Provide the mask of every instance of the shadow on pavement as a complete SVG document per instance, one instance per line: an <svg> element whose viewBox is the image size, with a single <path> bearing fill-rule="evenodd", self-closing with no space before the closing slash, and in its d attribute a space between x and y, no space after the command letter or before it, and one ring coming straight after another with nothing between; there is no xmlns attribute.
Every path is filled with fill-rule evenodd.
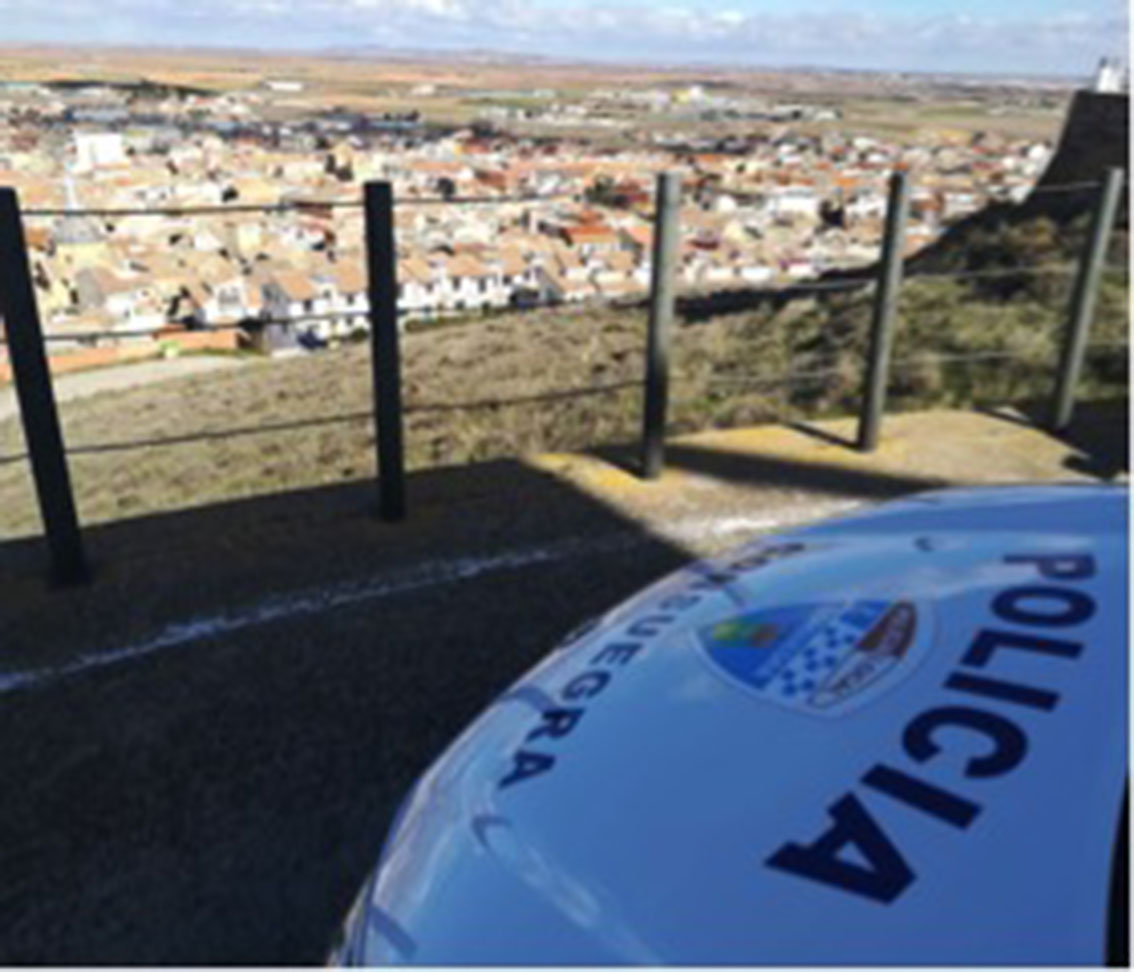
<svg viewBox="0 0 1134 972"><path fill-rule="evenodd" d="M805 491L811 493L858 497L869 499L885 499L914 491L932 489L950 485L948 481L934 477L898 474L874 469L868 470L817 462L794 462L776 457L711 449L687 444L670 444L666 450L666 461L668 465L717 479L746 484L759 484L770 488Z"/></svg>
<svg viewBox="0 0 1134 972"><path fill-rule="evenodd" d="M574 627L689 559L686 553L555 478L513 461L417 474L410 479L411 520L395 527L378 522L370 512L374 483L306 491L97 526L86 531L97 577L87 588L50 593L43 590L40 542L0 545L0 581L7 591L0 615L3 672L74 663L80 655L113 653L181 623L180 637L157 652L0 695L0 771L8 792L0 811L0 964L308 964L320 961L353 895L375 860L391 815L415 778L470 720Z"/></svg>
<svg viewBox="0 0 1134 972"><path fill-rule="evenodd" d="M1078 451L1079 455L1068 458L1066 466L1076 472L1084 473L1103 480L1110 480L1129 471L1129 401L1125 398L1106 401L1083 402L1076 405L1069 428L1060 433L1046 433ZM1048 420L1050 404L1047 400L1038 399L1024 402L1015 409L998 408L980 409L983 413L1000 420L1042 429Z"/></svg>
<svg viewBox="0 0 1134 972"><path fill-rule="evenodd" d="M94 526L86 531L96 579L83 589L46 592L42 540L0 544L0 673L65 666L165 637L158 651L0 694L0 771L8 792L0 807L0 964L308 964L320 961L347 906L375 859L394 810L416 777L472 718L572 629L687 561L691 554L561 479L516 461L414 473L409 481L410 520L383 525L373 514L374 482L334 486ZM944 484L934 477L728 451L678 442L666 447L666 465L720 480L806 494L883 499ZM1083 408L1072 431L1088 463L1117 464L1115 420Z"/></svg>
<svg viewBox="0 0 1134 972"><path fill-rule="evenodd" d="M789 428L828 444L839 446L852 450L857 449L857 440L853 437L840 435L817 425L802 421L788 421L783 424Z"/></svg>

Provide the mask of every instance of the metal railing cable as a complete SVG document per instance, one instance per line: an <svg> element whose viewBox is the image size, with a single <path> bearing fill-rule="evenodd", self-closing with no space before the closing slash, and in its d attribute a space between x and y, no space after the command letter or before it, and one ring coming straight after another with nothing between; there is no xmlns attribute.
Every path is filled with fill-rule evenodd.
<svg viewBox="0 0 1134 972"><path fill-rule="evenodd" d="M671 376L675 383L697 383L707 386L718 385L741 388L775 387L838 378L855 378L861 370L861 361L846 361L842 366L809 371L787 371L772 375L698 375L680 372ZM991 350L966 352L921 352L891 361L891 370L898 371L927 366L1017 360L1041 366L1049 363L1042 360L1043 355L1032 351ZM1111 352L1129 350L1129 345L1123 342L1093 342L1085 349L1090 352Z"/></svg>
<svg viewBox="0 0 1134 972"><path fill-rule="evenodd" d="M155 216L178 217L257 213L299 213L330 210L361 210L365 207L362 199L304 199L267 204L230 203L178 206L134 206L77 208L55 207L32 207L21 209L21 215L29 217L87 217L110 218ZM554 193L507 194L492 196L415 196L404 195L397 197L396 205L503 205L578 200L580 193Z"/></svg>
<svg viewBox="0 0 1134 972"><path fill-rule="evenodd" d="M614 393L642 387L643 383L641 379L629 380L554 390L547 392L510 398L447 402L427 402L405 405L404 410L405 414L444 412L487 409L496 409L518 405L539 404L570 400L595 395Z"/></svg>
<svg viewBox="0 0 1134 972"><path fill-rule="evenodd" d="M254 329L272 325L296 325L369 319L372 313L367 309L347 308L333 311L285 316L261 316L192 325L173 331L157 328L51 333L43 335L47 342L102 341L141 337L162 341L184 335ZM372 419L374 413L368 411L140 440L79 445L66 450L69 454L84 455L310 428ZM485 315L480 308L456 308L448 304L410 310L436 313L438 317L419 317L415 322L426 325L488 322L501 315L549 308L582 311L597 304L614 307L638 307L647 289L613 297L589 294L581 300L547 299L510 306L489 306ZM624 391L642 386L640 379L553 390L542 394L477 400L407 403L405 413L416 414L499 408L559 401ZM753 376L673 374L674 382L696 382L707 388L769 389L851 376L846 366ZM687 292L679 297L684 301L719 298L726 303L730 294L795 297L805 294L865 290L877 282L873 275L849 279L783 282L766 289L751 286L725 287L709 293ZM361 208L362 202L331 201L300 201L272 206L232 206L134 210L25 210L27 215L122 215L168 213L178 214L295 211L323 208ZM1034 351L991 350L966 352L922 352L892 361L891 367L898 372L919 367L1019 360L1040 364ZM907 273L906 282L913 285L920 279L973 279L1072 273L1076 264L1066 262L1014 267ZM403 203L441 204L474 202L537 201L572 198L563 194L533 196L404 198ZM1128 345L1120 342L1097 342L1086 346L1089 352L1129 350ZM1096 187L1100 183L1083 183L1054 187L1044 187L1044 191L1068 191ZM0 462L14 461L25 456L5 456Z"/></svg>
<svg viewBox="0 0 1134 972"><path fill-rule="evenodd" d="M272 325L285 326L370 319L369 309L345 308L339 310L283 316L251 316L236 320L185 324L183 329L170 330L183 322L173 319L156 328L117 328L102 330L45 332L44 342L94 342L133 338L172 339L184 334L250 330ZM600 292L577 298L547 298L510 305L487 305L459 308L450 303L403 309L407 320L417 325L473 323L537 310L552 309L577 312L596 307L630 309L640 304L648 292L644 287L623 294L605 295ZM678 295L679 302L719 301L726 306L731 296L739 299L752 296L789 299L810 293L862 291L877 283L873 276L853 280L817 281L786 283L767 288L732 286L712 291L687 291ZM905 277L906 284L914 285L918 280L1004 278L1031 275L1072 274L1076 269L1072 262L966 271L912 272ZM0 347L7 342L0 333Z"/></svg>
<svg viewBox="0 0 1134 972"><path fill-rule="evenodd" d="M65 217L196 216L253 213L276 213L318 210L360 210L364 208L363 199L323 198L289 200L273 204L229 203L177 206L167 206L49 207L30 207L21 209L21 214L30 217ZM581 201L583 192L564 192L548 193L514 193L489 196L447 195L421 196L398 195L395 205L492 205L566 201ZM1082 191L1101 187L1102 183L1096 180L1047 186L1035 185L1028 190L1031 195Z"/></svg>
<svg viewBox="0 0 1134 972"><path fill-rule="evenodd" d="M88 443L70 446L66 450L68 455L84 456L180 445L273 433L288 432L373 420L373 411L358 411L249 426L243 426L140 439ZM642 387L642 380L628 380L619 382L560 389L538 394L518 396L511 398L479 399L460 401L430 401L408 404L404 407L404 414L423 414L505 408L533 404L543 404L632 390ZM0 465L28 459L26 453L0 456Z"/></svg>
<svg viewBox="0 0 1134 972"><path fill-rule="evenodd" d="M708 375L699 377L691 375L674 375L675 381L700 382L706 385L725 385L735 387L761 387L797 383L805 381L825 380L833 377L845 375L845 370L838 368L830 368L814 371L788 372L773 376L760 376Z"/></svg>
<svg viewBox="0 0 1134 972"><path fill-rule="evenodd" d="M1050 363L1042 353L1038 354L1034 351L983 351L956 353L923 352L891 361L892 370L910 369L924 366L965 364L973 362L1020 361L1039 367L1049 367ZM1099 342L1087 345L1085 350L1089 352L1112 351L1127 348L1126 344L1111 342Z"/></svg>
<svg viewBox="0 0 1134 972"><path fill-rule="evenodd" d="M1102 186L1102 182L1098 181L1083 181L1081 182L1059 184L1046 186L1039 184L1033 186L1030 190L1030 195L1038 195L1056 193L1084 191L1091 189L1097 189Z"/></svg>
<svg viewBox="0 0 1134 972"><path fill-rule="evenodd" d="M240 330L250 331L271 325L289 326L300 324L370 319L370 311L356 308L316 313L307 313L285 316L260 316L206 323L194 323L179 327L179 321L171 320L156 328L136 329L123 328L94 331L66 331L48 332L43 335L44 342L111 341L124 338L152 338L159 342L164 339L173 340L183 335ZM410 322L427 323L436 321L457 323L467 317L487 322L498 316L554 307L561 309L578 306L584 302L544 301L516 306L488 306L487 312L482 313L479 308L456 309L442 305L404 311L408 315L420 310L439 314L436 318L410 318ZM0 348L7 342L0 334ZM613 304L615 299L607 299L606 303Z"/></svg>
<svg viewBox="0 0 1134 972"><path fill-rule="evenodd" d="M948 271L910 271L905 276L905 281L911 284L921 279L964 279L1007 278L1028 275L1040 276L1047 275L1072 274L1076 269L1076 264L1071 261L1062 263L1038 264L1030 266L1002 267L983 269Z"/></svg>
<svg viewBox="0 0 1134 972"><path fill-rule="evenodd" d="M233 214L298 212L309 209L360 207L361 203L347 202L321 202L316 203L240 204L226 204L173 207L163 206L139 207L46 208L34 207L21 209L21 215L26 217L115 218L140 217L182 217Z"/></svg>
<svg viewBox="0 0 1134 972"><path fill-rule="evenodd" d="M373 412L368 410L247 426L141 439L88 443L67 447L67 455L85 456L171 446L331 426L373 420ZM640 389L643 380L634 379L553 390L545 393L503 398L407 403L404 410L407 415L508 408L534 404L543 404ZM855 378L845 366L809 371L791 371L774 375L732 376L673 374L672 379L676 385L691 382L707 387L726 386L739 390L788 387L833 378ZM1017 360L1040 366L1044 363L1033 353L1021 351L983 351L956 353L924 352L891 361L892 372L899 372L929 365L952 365L982 362ZM1122 342L1094 342L1086 347L1087 352L1129 351L1129 344ZM0 465L26 460L27 453L0 455ZM675 406L700 403L704 400L678 394L673 401Z"/></svg>
<svg viewBox="0 0 1134 972"><path fill-rule="evenodd" d="M269 325L287 325L309 322L313 323L346 319L369 318L369 311L353 309L334 312L305 314L283 317L250 317L239 320L226 320L213 323L190 324L178 328L178 320L168 321L157 328L135 329L114 329L95 331L66 331L48 332L43 335L44 342L65 342L110 340L145 337L160 341L198 333L210 333L237 330L250 330ZM0 336L0 347L7 342Z"/></svg>

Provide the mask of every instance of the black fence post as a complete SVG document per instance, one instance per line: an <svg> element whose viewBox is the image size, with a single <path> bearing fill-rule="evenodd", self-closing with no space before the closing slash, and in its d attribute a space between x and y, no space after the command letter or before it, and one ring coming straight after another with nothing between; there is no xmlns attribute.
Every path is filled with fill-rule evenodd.
<svg viewBox="0 0 1134 972"><path fill-rule="evenodd" d="M661 475L664 459L664 440L668 399L669 347L675 299L680 227L681 178L679 173L671 171L658 174L655 201L655 214L650 302L647 342L642 450L642 476L649 481Z"/></svg>
<svg viewBox="0 0 1134 972"><path fill-rule="evenodd" d="M368 290L373 392L375 412L380 516L386 521L395 522L405 518L403 427L397 305L396 252L394 229L392 186L389 182L368 182L365 186L365 224L367 248Z"/></svg>
<svg viewBox="0 0 1134 972"><path fill-rule="evenodd" d="M1049 430L1061 433L1070 423L1074 408L1074 398L1084 359L1108 243L1120 199L1123 181L1123 169L1114 167L1107 170L1079 264L1071 298L1049 421Z"/></svg>
<svg viewBox="0 0 1134 972"><path fill-rule="evenodd" d="M51 560L51 577L54 584L69 585L85 581L89 575L72 491L38 312L32 284L24 234L16 192L10 188L0 188L0 305L26 442Z"/></svg>
<svg viewBox="0 0 1134 972"><path fill-rule="evenodd" d="M896 312L902 281L906 228L908 217L908 184L905 172L896 170L890 177L888 202L881 258L876 286L869 346L858 433L858 449L867 453L877 448L885 402Z"/></svg>

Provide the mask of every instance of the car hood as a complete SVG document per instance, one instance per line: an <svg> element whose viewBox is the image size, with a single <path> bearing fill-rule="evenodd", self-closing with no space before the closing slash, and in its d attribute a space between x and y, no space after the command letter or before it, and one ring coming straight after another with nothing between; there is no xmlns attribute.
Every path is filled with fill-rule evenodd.
<svg viewBox="0 0 1134 972"><path fill-rule="evenodd" d="M819 525L756 541L730 554L691 564L575 634L489 707L419 781L392 828L379 868L358 897L335 959L366 964L620 964L1098 963L1103 959L1113 845L1127 767L1127 493L1120 487L985 488L922 494Z"/></svg>

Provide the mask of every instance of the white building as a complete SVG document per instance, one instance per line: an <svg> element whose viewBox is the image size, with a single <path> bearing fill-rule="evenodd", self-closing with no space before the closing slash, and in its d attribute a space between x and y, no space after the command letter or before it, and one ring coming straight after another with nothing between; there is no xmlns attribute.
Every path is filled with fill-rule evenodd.
<svg viewBox="0 0 1134 972"><path fill-rule="evenodd" d="M290 268L275 271L260 282L263 315L270 322L265 325L265 349L275 354L294 353L298 348L298 341L301 335L311 331L314 323L309 316L325 313L325 302L307 275ZM307 318L296 322L295 318Z"/></svg>
<svg viewBox="0 0 1134 972"><path fill-rule="evenodd" d="M88 172L101 168L123 164L127 159L125 152L124 139L121 134L111 132L89 133L82 132L74 134L75 172Z"/></svg>
<svg viewBox="0 0 1134 972"><path fill-rule="evenodd" d="M1125 88L1125 79L1119 63L1117 59L1104 57L1100 61L1094 80L1093 91L1100 93L1121 93Z"/></svg>
<svg viewBox="0 0 1134 972"><path fill-rule="evenodd" d="M773 217L783 217L790 218L800 216L817 218L820 200L818 193L810 187L796 186L788 186L768 194L768 210Z"/></svg>
<svg viewBox="0 0 1134 972"><path fill-rule="evenodd" d="M265 87L269 90L282 93L296 93L304 90L304 85L301 81L282 79L269 79L264 82Z"/></svg>
<svg viewBox="0 0 1134 972"><path fill-rule="evenodd" d="M248 315L249 309L244 277L234 269L225 278L211 281L205 286L200 311L203 321L209 323L239 321Z"/></svg>

